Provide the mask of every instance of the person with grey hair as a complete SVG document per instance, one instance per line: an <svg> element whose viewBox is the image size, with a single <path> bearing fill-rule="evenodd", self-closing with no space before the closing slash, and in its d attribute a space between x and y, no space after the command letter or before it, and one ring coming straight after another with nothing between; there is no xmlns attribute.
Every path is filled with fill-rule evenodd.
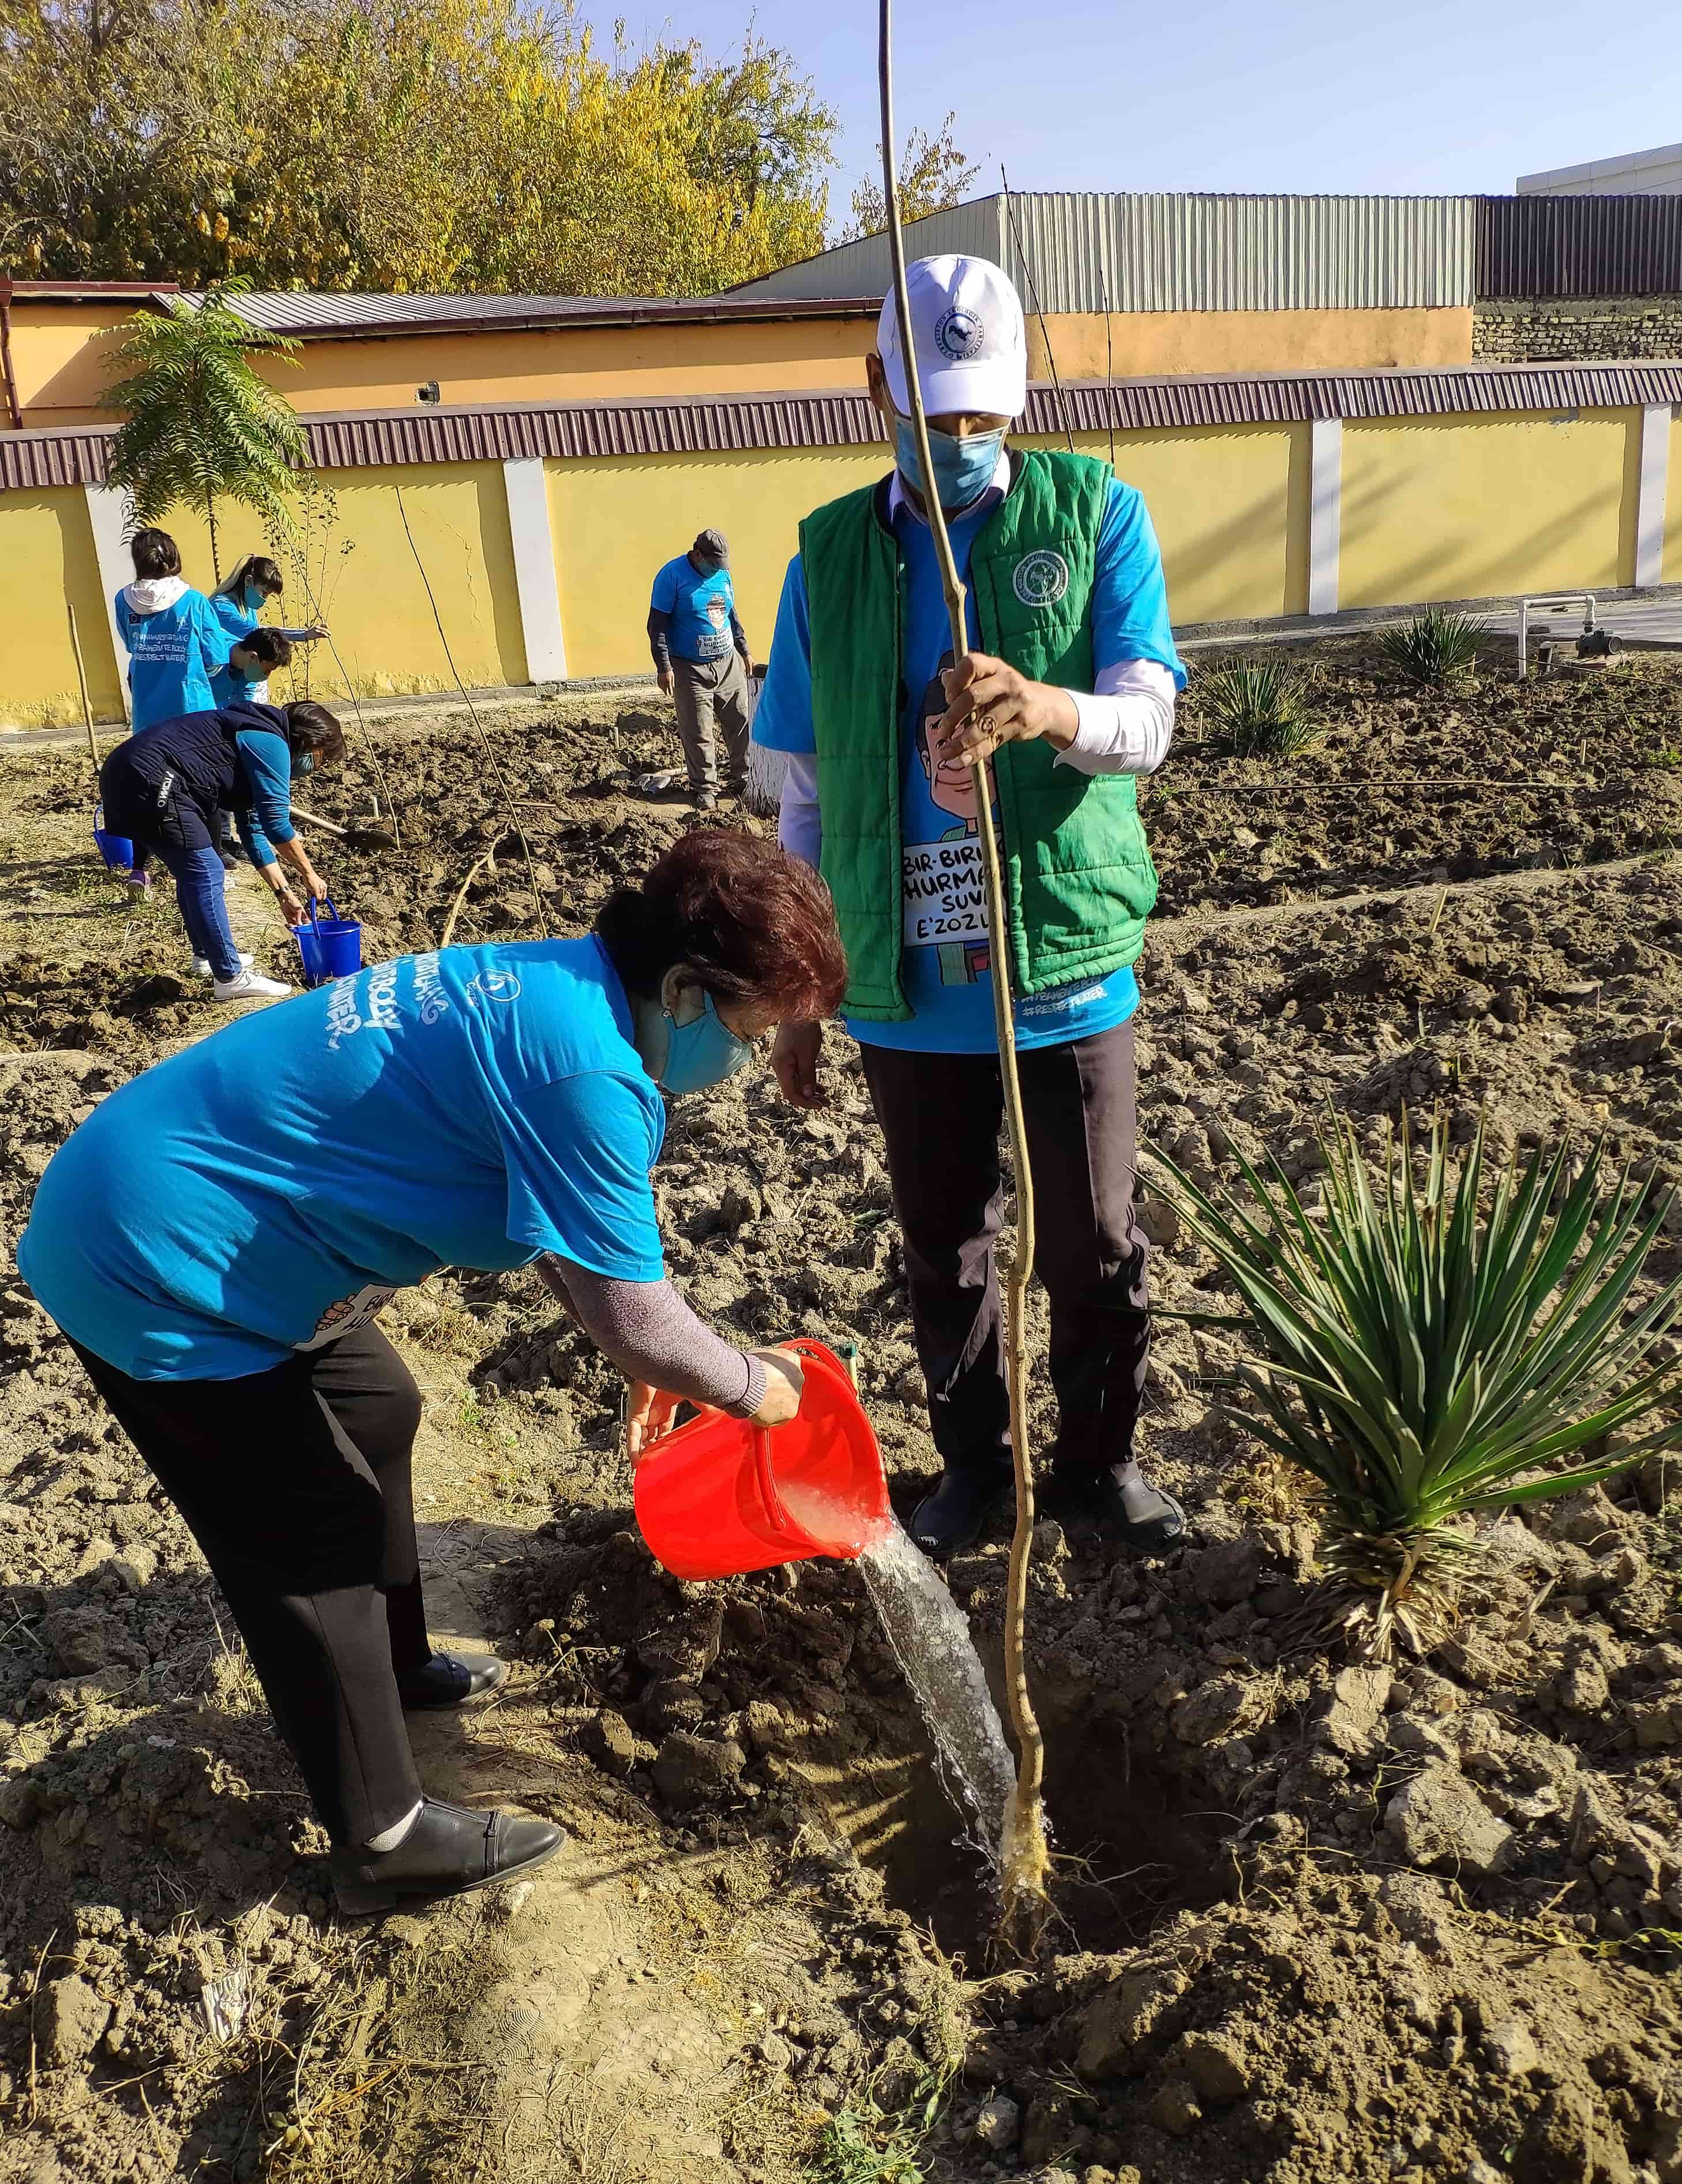
<svg viewBox="0 0 1682 2184"><path fill-rule="evenodd" d="M738 798L746 786L750 732L749 679L754 666L745 634L736 612L727 541L719 531L709 528L699 532L689 550L665 565L654 578L647 628L660 690L674 699L691 793L698 811L714 810L720 794ZM716 733L721 728L725 749L724 779L719 778Z"/></svg>

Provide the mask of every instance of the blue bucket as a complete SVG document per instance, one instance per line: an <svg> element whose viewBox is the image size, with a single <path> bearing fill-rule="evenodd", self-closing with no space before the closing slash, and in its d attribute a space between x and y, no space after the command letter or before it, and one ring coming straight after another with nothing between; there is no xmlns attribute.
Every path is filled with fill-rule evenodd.
<svg viewBox="0 0 1682 2184"><path fill-rule="evenodd" d="M330 896L326 900L329 916L325 921L318 916L315 898L310 897L308 921L292 929L301 955L305 984L315 987L357 972L362 967L360 922L340 919Z"/></svg>
<svg viewBox="0 0 1682 2184"><path fill-rule="evenodd" d="M134 861L132 839L105 831L102 824L103 812L102 805L96 807L92 831L96 846L106 867L112 870L126 872L131 870Z"/></svg>

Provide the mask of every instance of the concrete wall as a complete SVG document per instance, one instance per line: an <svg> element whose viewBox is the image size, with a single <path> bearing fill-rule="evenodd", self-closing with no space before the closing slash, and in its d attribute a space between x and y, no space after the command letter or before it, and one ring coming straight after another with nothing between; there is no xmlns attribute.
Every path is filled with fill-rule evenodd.
<svg viewBox="0 0 1682 2184"><path fill-rule="evenodd" d="M1133 430L1116 436L1117 471L1144 492L1163 546L1172 611L1180 625L1588 586L1651 584L1682 575L1682 493L1667 493L1668 473L1682 476L1681 426L1663 404L1626 409ZM348 469L325 474L337 497L331 530L312 549L310 586L291 575L282 619L304 621L320 604L354 688L368 694L449 688L452 676L403 525L398 488L462 678L472 686L646 671L645 619L653 572L707 524L730 537L741 614L756 655L768 652L783 576L810 509L882 473L885 451L873 446ZM63 600L75 603L97 712L117 718L120 684L103 600L123 571L114 499L92 488L0 494L0 722L25 727L81 716ZM170 517L192 582L213 582L203 522L180 510ZM253 526L231 510L222 536L223 566L263 544ZM324 646L310 656L309 688L331 696L342 680ZM1083 452L1106 454L1107 434L1079 437Z"/></svg>
<svg viewBox="0 0 1682 2184"><path fill-rule="evenodd" d="M584 400L796 391L864 385L864 357L875 344L874 317L432 335L306 342L291 359L259 359L259 368L301 415L413 405L419 386L437 381L444 404ZM114 329L133 313L127 304L116 310L21 304L14 311L13 352L25 429L116 421L101 405Z"/></svg>
<svg viewBox="0 0 1682 2184"><path fill-rule="evenodd" d="M1632 583L1641 413L1631 410L1556 418L1546 414L1346 423L1343 431L1339 606L1359 607L1534 592L1568 585L1599 588Z"/></svg>
<svg viewBox="0 0 1682 2184"><path fill-rule="evenodd" d="M1060 376L1067 380L1273 372L1368 370L1391 367L1450 368L1466 365L1473 356L1473 312L1468 308L1112 313L1107 328L1103 313L1047 315L1044 328L1032 317L1028 329L1030 380L1048 379L1047 339Z"/></svg>

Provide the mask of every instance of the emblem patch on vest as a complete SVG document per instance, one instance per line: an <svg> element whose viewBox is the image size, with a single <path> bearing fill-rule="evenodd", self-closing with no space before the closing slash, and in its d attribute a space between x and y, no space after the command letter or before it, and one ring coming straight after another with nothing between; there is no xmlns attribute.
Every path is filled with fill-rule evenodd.
<svg viewBox="0 0 1682 2184"><path fill-rule="evenodd" d="M1019 602L1031 607L1052 605L1062 599L1068 589L1070 577L1068 566L1062 555L1050 549L1038 549L1024 556L1016 565L1012 577L1012 588Z"/></svg>

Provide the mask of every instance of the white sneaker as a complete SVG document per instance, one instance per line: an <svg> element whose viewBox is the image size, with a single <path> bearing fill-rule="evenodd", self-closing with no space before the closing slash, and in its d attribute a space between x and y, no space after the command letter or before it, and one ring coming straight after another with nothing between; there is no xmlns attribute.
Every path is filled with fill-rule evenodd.
<svg viewBox="0 0 1682 2184"><path fill-rule="evenodd" d="M192 960L192 969L195 974L203 978L210 978L213 974L212 966L208 959L196 955ZM251 970L254 959L251 954L242 951L238 953L237 960L242 972Z"/></svg>
<svg viewBox="0 0 1682 2184"><path fill-rule="evenodd" d="M214 979L213 983L213 994L219 1002L243 1000L249 999L274 999L287 996L293 989L285 983L264 977L248 968L243 970L232 980Z"/></svg>

